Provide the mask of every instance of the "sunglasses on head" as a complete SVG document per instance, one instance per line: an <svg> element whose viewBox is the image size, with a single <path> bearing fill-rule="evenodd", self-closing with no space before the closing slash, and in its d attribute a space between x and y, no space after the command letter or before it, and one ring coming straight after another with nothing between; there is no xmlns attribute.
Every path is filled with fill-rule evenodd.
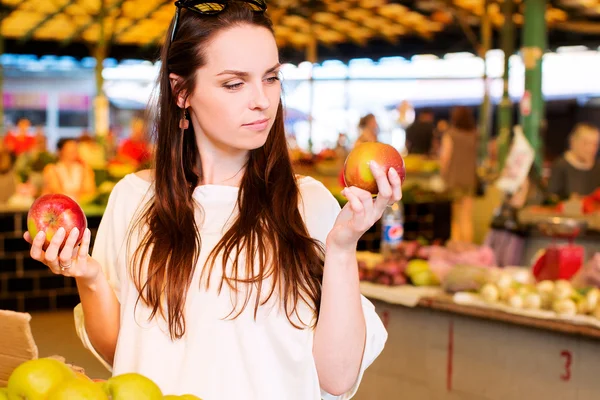
<svg viewBox="0 0 600 400"><path fill-rule="evenodd" d="M173 42L177 31L180 12L182 8L195 12L202 15L210 16L219 14L226 9L231 0L214 0L210 1L204 0L179 0L175 2L176 10L175 19L170 41ZM267 5L265 0L235 0L246 4L252 11L261 13L267 11Z"/></svg>

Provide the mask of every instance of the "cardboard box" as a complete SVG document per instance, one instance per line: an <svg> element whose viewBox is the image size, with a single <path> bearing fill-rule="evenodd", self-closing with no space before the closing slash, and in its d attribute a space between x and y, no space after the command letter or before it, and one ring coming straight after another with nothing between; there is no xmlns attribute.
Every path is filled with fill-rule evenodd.
<svg viewBox="0 0 600 400"><path fill-rule="evenodd" d="M26 361L38 358L38 350L33 337L30 325L31 315L27 313L23 313L5 310L0 310L0 387L6 386L9 377L13 370L22 363Z"/></svg>
<svg viewBox="0 0 600 400"><path fill-rule="evenodd" d="M38 348L34 340L30 324L31 318L31 314L4 310L0 310L0 387L5 387L10 376L14 369L24 362L38 358ZM48 358L53 358L63 362L77 372L85 373L83 368L67 363L64 357L55 355Z"/></svg>

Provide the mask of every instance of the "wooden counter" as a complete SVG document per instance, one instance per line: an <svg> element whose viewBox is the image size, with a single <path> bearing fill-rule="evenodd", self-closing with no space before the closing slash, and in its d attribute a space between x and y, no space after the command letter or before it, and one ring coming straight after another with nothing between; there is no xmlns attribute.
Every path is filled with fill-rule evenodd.
<svg viewBox="0 0 600 400"><path fill-rule="evenodd" d="M388 332L388 338L383 352L367 370L355 399L418 400L525 400L597 400L600 396L600 380L596 377L600 366L600 329L557 320L537 319L485 308L456 304L450 296L441 294L424 296L416 300L414 292L404 296L394 296L393 289L383 287L379 296L374 285L362 285L364 294L371 299Z"/></svg>
<svg viewBox="0 0 600 400"><path fill-rule="evenodd" d="M582 325L559 320L552 320L542 319L512 314L497 310L468 305L457 304L453 302L451 296L446 295L432 298L424 298L419 301L418 306L470 317L501 322L565 334L579 336L596 339L600 339L600 329L592 326Z"/></svg>

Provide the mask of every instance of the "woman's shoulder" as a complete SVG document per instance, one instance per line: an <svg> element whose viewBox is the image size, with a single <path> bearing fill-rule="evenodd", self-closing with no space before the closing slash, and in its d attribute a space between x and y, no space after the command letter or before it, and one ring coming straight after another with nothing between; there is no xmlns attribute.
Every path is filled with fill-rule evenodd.
<svg viewBox="0 0 600 400"><path fill-rule="evenodd" d="M308 176L297 175L296 178L297 178L298 186L300 192L303 196L306 195L320 197L334 197L331 193L323 183L319 181L312 177Z"/></svg>
<svg viewBox="0 0 600 400"><path fill-rule="evenodd" d="M125 175L123 178L116 183L112 191L115 195L124 196L141 197L148 193L149 189L152 187L153 177L153 172L150 170L144 170Z"/></svg>
<svg viewBox="0 0 600 400"><path fill-rule="evenodd" d="M297 176L298 186L302 202L307 209L324 209L329 210L332 208L339 208L339 203L328 188L321 182L309 176Z"/></svg>
<svg viewBox="0 0 600 400"><path fill-rule="evenodd" d="M154 179L154 170L152 169L146 169L144 170L138 171L133 174L140 178L148 183L152 183Z"/></svg>

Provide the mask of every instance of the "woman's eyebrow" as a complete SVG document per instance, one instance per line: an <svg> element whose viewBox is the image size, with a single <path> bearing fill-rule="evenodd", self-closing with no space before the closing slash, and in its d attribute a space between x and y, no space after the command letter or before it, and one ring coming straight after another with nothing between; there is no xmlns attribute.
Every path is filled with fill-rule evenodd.
<svg viewBox="0 0 600 400"><path fill-rule="evenodd" d="M249 73L247 72L235 70L225 70L221 72L216 76L229 75L233 75L237 76L241 78L249 77ZM281 65L282 64L278 63L276 65L266 70L265 74L271 73L277 70Z"/></svg>

